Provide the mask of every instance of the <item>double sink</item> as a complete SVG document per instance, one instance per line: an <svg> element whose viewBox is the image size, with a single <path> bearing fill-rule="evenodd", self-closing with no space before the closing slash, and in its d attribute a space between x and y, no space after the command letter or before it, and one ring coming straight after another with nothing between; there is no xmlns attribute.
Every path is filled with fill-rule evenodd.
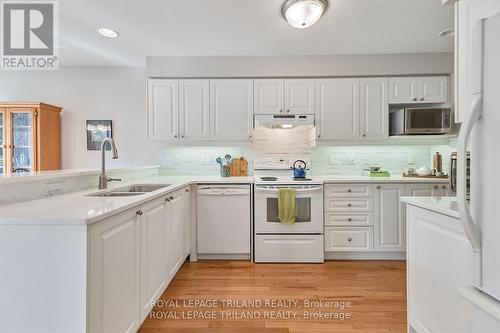
<svg viewBox="0 0 500 333"><path fill-rule="evenodd" d="M162 189L171 185L172 184L136 184L114 189L110 191L104 192L100 192L88 195L94 197L126 197L131 196L140 195Z"/></svg>

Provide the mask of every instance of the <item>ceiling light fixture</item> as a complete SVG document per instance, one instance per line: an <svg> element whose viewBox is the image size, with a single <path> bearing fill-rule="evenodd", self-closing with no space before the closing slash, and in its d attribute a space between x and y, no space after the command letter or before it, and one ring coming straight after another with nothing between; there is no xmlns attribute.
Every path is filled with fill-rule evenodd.
<svg viewBox="0 0 500 333"><path fill-rule="evenodd" d="M99 28L98 31L100 34L106 37L111 38L115 38L119 36L118 32L112 29L108 28Z"/></svg>
<svg viewBox="0 0 500 333"><path fill-rule="evenodd" d="M328 0L286 0L283 4L281 10L282 15L289 24L294 27L300 29L307 28L315 24L320 18L326 10L328 5Z"/></svg>

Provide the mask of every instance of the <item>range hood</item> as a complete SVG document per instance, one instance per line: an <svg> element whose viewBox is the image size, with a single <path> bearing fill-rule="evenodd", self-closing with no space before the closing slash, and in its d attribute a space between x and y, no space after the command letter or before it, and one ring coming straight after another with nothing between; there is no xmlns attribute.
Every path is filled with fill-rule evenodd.
<svg viewBox="0 0 500 333"><path fill-rule="evenodd" d="M299 126L314 127L315 115L274 115L270 114L268 115L254 115L254 127L265 127L275 129L285 129L294 128Z"/></svg>

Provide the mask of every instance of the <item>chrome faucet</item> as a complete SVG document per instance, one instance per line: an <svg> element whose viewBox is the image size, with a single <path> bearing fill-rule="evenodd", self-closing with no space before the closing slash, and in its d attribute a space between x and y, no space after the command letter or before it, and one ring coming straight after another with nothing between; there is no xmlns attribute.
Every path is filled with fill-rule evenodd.
<svg viewBox="0 0 500 333"><path fill-rule="evenodd" d="M106 189L107 187L107 182L110 181L121 181L121 179L119 179L107 178L105 170L105 155L106 145L109 141L109 143L111 147L112 155L112 159L117 159L118 157L118 151L115 144L114 140L110 137L106 137L102 142L101 146L102 162L102 166L101 173L99 177L99 189Z"/></svg>

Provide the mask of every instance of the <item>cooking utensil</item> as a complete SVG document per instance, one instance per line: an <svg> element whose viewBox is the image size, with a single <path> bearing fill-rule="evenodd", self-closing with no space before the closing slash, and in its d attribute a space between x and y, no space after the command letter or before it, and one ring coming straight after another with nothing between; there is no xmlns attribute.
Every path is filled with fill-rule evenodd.
<svg viewBox="0 0 500 333"><path fill-rule="evenodd" d="M306 174L306 162L302 160L296 160L291 168L293 171L293 177L296 178L305 178Z"/></svg>
<svg viewBox="0 0 500 333"><path fill-rule="evenodd" d="M225 163L226 161L225 165L229 165L230 164L231 156L232 155L227 154L223 157L225 158Z"/></svg>
<svg viewBox="0 0 500 333"><path fill-rule="evenodd" d="M217 157L216 160L217 164L218 162L222 167L223 163L223 162L221 158L219 157Z"/></svg>

